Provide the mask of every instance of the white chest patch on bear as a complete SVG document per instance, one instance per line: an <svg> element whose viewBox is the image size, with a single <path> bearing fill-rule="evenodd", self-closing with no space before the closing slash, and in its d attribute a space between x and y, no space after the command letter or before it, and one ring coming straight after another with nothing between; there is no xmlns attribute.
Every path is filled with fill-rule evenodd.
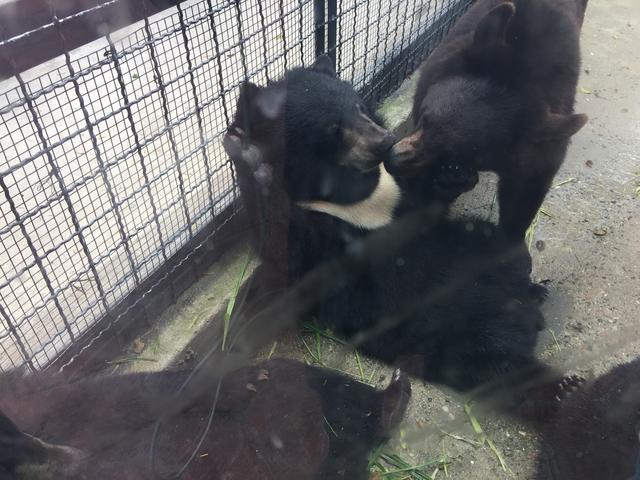
<svg viewBox="0 0 640 480"><path fill-rule="evenodd" d="M393 214L401 199L401 192L400 188L393 178L382 165L379 165L380 175L378 184L370 196L356 203L343 205L324 201L308 201L296 203L300 208L323 213L336 217L356 227L369 230L376 229L388 225L393 219Z"/></svg>

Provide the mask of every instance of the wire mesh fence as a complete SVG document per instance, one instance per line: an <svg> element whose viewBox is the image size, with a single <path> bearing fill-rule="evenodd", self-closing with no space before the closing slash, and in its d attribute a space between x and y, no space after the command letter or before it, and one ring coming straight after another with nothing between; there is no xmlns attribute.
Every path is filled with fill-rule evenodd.
<svg viewBox="0 0 640 480"><path fill-rule="evenodd" d="M0 190L0 370L28 364L34 370L42 369L73 345L86 349L131 311L148 311L148 299L207 241L240 212L233 171L220 142L236 102L239 85L246 79L261 83L278 77L289 67L312 64L317 54L325 51L335 59L340 76L354 84L372 103L386 97L419 64L470 2L466 0L365 0L189 1L155 14L146 0L113 0L96 4L63 18L50 3L50 22L0 41L0 59L11 76L0 83ZM16 58L23 42L55 39L61 55L22 73ZM96 27L95 41L74 50L79 41L65 25L90 15ZM107 8L131 9L133 2L139 21L110 33Z"/></svg>

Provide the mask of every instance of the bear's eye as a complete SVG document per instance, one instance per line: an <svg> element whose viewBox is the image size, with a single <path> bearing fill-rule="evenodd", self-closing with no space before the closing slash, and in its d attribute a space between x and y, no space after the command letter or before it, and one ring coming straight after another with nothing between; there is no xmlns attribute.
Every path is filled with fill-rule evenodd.
<svg viewBox="0 0 640 480"><path fill-rule="evenodd" d="M336 136L338 135L340 130L340 126L337 124L333 124L329 126L327 130L327 133L332 136Z"/></svg>

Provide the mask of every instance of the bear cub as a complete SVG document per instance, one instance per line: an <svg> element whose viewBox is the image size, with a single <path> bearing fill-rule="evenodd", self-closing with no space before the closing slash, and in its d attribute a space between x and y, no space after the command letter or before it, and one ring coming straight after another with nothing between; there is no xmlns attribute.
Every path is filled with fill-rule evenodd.
<svg viewBox="0 0 640 480"><path fill-rule="evenodd" d="M368 455L402 421L411 393L408 377L397 370L386 390L378 390L341 374L286 359L272 359L228 374L222 381L211 426L208 422L218 382L201 375L194 381L207 382L201 396L194 397L184 409L165 418L163 406L176 404L176 393L192 372L161 372L97 378L52 386L47 384L20 394L9 388L0 390L0 479L29 480L67 479L142 480L173 477L196 449L198 453L180 478L188 480L205 480L226 478L276 480L294 478L303 480L368 479ZM198 447L198 442L204 433L203 443Z"/></svg>
<svg viewBox="0 0 640 480"><path fill-rule="evenodd" d="M397 143L387 166L394 175L406 175L413 189L452 190L452 200L460 184L477 181L477 171L493 171L499 176L498 197L500 215L499 224L512 239L521 240L540 207L565 156L570 138L588 122L586 115L573 113L580 63L579 35L587 0L477 0L458 21L421 67L412 113L413 132ZM416 172L420 173L425 181L417 181Z"/></svg>
<svg viewBox="0 0 640 480"><path fill-rule="evenodd" d="M367 231L389 223L400 200L399 188L380 164L389 155L395 139L349 84L337 79L331 59L323 54L310 68L298 68L287 71L283 78L262 88L248 82L242 86L234 118L223 141L224 146L234 164L240 189L252 230L255 247L260 253L263 265L289 285L313 267L342 253L347 244ZM336 216L317 212L328 209L337 215L355 222L344 221Z"/></svg>

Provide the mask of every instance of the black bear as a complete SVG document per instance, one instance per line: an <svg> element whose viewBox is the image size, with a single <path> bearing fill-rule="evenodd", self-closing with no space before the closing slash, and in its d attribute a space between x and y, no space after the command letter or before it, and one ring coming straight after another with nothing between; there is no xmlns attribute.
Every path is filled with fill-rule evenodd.
<svg viewBox="0 0 640 480"><path fill-rule="evenodd" d="M176 400L175 393L191 372L164 372L98 378L34 389L20 395L4 388L0 394L0 479L29 480L65 479L138 480L173 477L194 453L193 458L180 478L197 480L222 479L278 480L287 478L333 480L341 478L366 480L368 476L368 455L402 420L411 392L407 376L397 371L386 390L380 391L340 374L285 359L272 359L251 367L242 368L225 376L218 394L216 380L181 411L164 419L162 405ZM214 397L217 401L215 412L209 425Z"/></svg>
<svg viewBox="0 0 640 480"><path fill-rule="evenodd" d="M358 168L339 160L349 155L332 149L339 141L327 142L324 121L347 127L351 110L361 114L363 108L352 87L338 80L328 68L319 73L317 65L309 69L297 69L287 73L283 80L263 88L245 87L239 101L235 119L223 141L235 165L249 217L256 219L254 231L259 235L271 230L270 238L280 241L260 242L260 257L273 262L272 248L279 249L279 258L289 266L287 285L291 285L305 273L345 252L357 256L365 243L387 234L390 245L400 236L406 237L398 248L383 248L375 258L364 259L365 266L355 274L327 279L334 284L333 292L309 308L322 324L345 336L372 357L402 366L422 378L467 390L512 372L527 372L527 377L548 372L534 357L534 348L544 320L538 306L543 290L529 281L531 259L523 242L514 243L492 224L475 219L452 221L435 216L435 224L411 223L412 214L398 221L394 219L404 202L404 189L382 168ZM278 221L259 223L269 214ZM387 150L376 152L381 160ZM351 143L367 145L366 139Z"/></svg>
<svg viewBox="0 0 640 480"><path fill-rule="evenodd" d="M604 375L586 384L560 401L557 413L541 429L542 436L541 449L538 462L538 479L543 480L551 479L574 480L628 480L640 478L640 443L638 435L640 430L640 357L631 362L617 366Z"/></svg>
<svg viewBox="0 0 640 480"><path fill-rule="evenodd" d="M319 263L342 252L347 241L365 229L376 228L389 222L400 196L398 188L380 164L389 155L395 140L348 83L337 80L330 57L320 56L311 68L298 68L288 71L282 80L271 82L265 89L248 82L242 86L234 119L224 140L224 146L234 163L242 196L262 260L289 283ZM345 214L361 219L362 224L357 226L300 207L301 202L320 201L337 209L344 207ZM373 195L374 201L361 203Z"/></svg>
<svg viewBox="0 0 640 480"><path fill-rule="evenodd" d="M530 258L524 245L513 246L493 224L474 219L456 221L441 220L429 229L420 229L391 255L373 259L369 268L324 300L320 307L318 321L350 339L365 353L380 360L396 365L428 381L445 384L460 391L465 391L497 379L502 374L521 372L526 375L547 374L546 368L535 359L534 352L538 334L545 322L539 308L540 297L538 289L529 279Z"/></svg>
<svg viewBox="0 0 640 480"><path fill-rule="evenodd" d="M511 238L521 239L535 216L565 156L570 137L582 128L587 121L586 115L573 113L580 63L579 36L587 0L477 0L458 21L421 67L412 113L413 132L397 143L387 166L391 173L406 175L413 189L447 189L448 184L458 190L458 184L475 180L476 171L494 171L499 175L498 197L500 212L499 223ZM444 176L438 174L447 165ZM415 172L422 175L414 179Z"/></svg>

